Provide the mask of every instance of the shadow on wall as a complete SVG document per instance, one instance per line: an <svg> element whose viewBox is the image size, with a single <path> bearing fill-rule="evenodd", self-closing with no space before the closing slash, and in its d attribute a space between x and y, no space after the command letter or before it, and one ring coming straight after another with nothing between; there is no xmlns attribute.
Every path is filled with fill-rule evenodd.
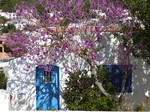
<svg viewBox="0 0 150 112"><path fill-rule="evenodd" d="M9 79L8 77L7 89L12 95L12 100L10 106L10 110L35 110L36 108L36 95L35 76L35 69L36 69L35 65L19 58L10 62L10 68L8 69ZM150 95L150 67L145 64L143 60L133 58L132 60L131 58L131 64L133 65L137 65L137 69L133 71L132 78L132 93L127 93L125 94L126 98L128 98L127 102L128 106L134 106L138 105L141 101L143 101L145 97ZM117 46L118 48L118 43L119 42L114 39L110 39L114 37L110 37L109 39L104 40L102 44L100 42L99 47L104 47L102 46L106 45L106 48L99 52L102 57L100 58L105 59L99 64L107 65L118 64L118 53ZM61 96L62 94L63 96L63 92L65 85L65 80L67 77L64 68L65 65L71 63L67 60L62 59L58 65L61 68L60 73L60 108L61 110L65 110L65 105ZM80 68L83 69L87 67L88 68L87 64L82 60L79 59L80 63ZM25 71L24 69L27 65L31 65L32 66L29 71ZM20 104L17 100L21 97L25 97L21 99L26 99Z"/></svg>
<svg viewBox="0 0 150 112"><path fill-rule="evenodd" d="M118 53L119 55L118 48L119 42L116 38L115 39L113 35L112 35L108 37L103 39L102 42L103 40L102 44L98 45L101 47L105 46L105 48L101 51L100 52L100 53L102 57L103 60L104 58L104 60L101 64L109 65L118 64Z"/></svg>
<svg viewBox="0 0 150 112"><path fill-rule="evenodd" d="M150 66L146 65L145 61L141 59L137 59L132 56L130 56L130 64L134 66L136 66L136 68L132 73L132 93L126 93L125 96L125 101L127 105L126 107L131 107L131 109L132 111L134 107L139 105L139 103L141 103L147 98L149 98L150 101ZM109 39L105 41L106 45L110 45L101 52L102 55L104 59L103 63L100 64L109 65L118 64L118 57L119 59L118 51L118 47L117 47L119 44L117 40L113 39L113 36L112 39ZM150 106L149 106L145 108L148 110L150 110Z"/></svg>
<svg viewBox="0 0 150 112"><path fill-rule="evenodd" d="M52 101L55 100L59 100L56 98L59 98L55 95L59 93L56 93L58 92L52 91L55 86L56 85L47 86L45 83L45 86L44 84L42 88L39 88L41 89L37 92L39 92L38 96L38 100L40 100L40 102L38 102L38 106L37 110L41 110L54 109L55 111L55 107L57 106L57 102L54 106Z"/></svg>
<svg viewBox="0 0 150 112"><path fill-rule="evenodd" d="M149 102L150 100L150 66L147 66L145 62L143 61L145 60L137 59L131 59L131 63L134 65L137 65L135 70L133 71L132 78L132 88L133 92L131 94L127 94L125 95L126 97L127 106L132 108L139 105L140 104L148 98L149 98ZM145 105L146 106L146 110L150 110L150 102L147 106Z"/></svg>
<svg viewBox="0 0 150 112"><path fill-rule="evenodd" d="M100 58L104 60L98 63L99 64L110 65L114 65L115 63L115 66L118 62L117 63L118 53L118 44L119 44L117 40L112 36L108 38L103 38L101 42L99 42L99 45L97 45L100 49L103 48L99 53L100 54ZM69 56L68 59L67 57L68 60L65 59L65 58L61 60L60 59L60 63L62 64L58 65L61 69L60 82L60 109L62 110L66 110L65 105L63 97L62 99L64 88L66 87L65 82L65 81L67 78L68 74L66 73L64 68L63 67L70 64L71 62L72 61L67 61L70 60L71 60ZM77 59L78 64L79 63L78 65L80 69L81 70L85 69L89 70L90 69L87 63L88 62L84 62L86 61L82 59ZM90 75L90 72L89 73Z"/></svg>
<svg viewBox="0 0 150 112"><path fill-rule="evenodd" d="M132 111L134 107L139 105L141 103L148 98L149 98L149 102L150 100L150 66L146 65L145 61L141 59L137 59L131 56L130 59L130 61L131 65L136 66L136 68L132 73L132 93L126 93L125 96L126 101L125 101L127 105L126 107L131 107ZM105 45L109 45L101 52L100 53L102 54L102 58L104 58L104 59L103 63L100 64L105 65L113 65L118 64L118 60L119 56L118 47L119 43L115 38L111 37L106 39L105 40L103 44ZM146 106L146 110L150 110L150 102L147 107Z"/></svg>
<svg viewBox="0 0 150 112"><path fill-rule="evenodd" d="M10 67L8 69L8 74L7 91L11 94L9 108L11 110L35 110L35 93L36 95L35 88L35 66L32 64L22 60L19 58L15 59L10 62ZM30 70L31 71L27 71L23 70L26 69L28 64L32 65L32 68L26 70Z"/></svg>
<svg viewBox="0 0 150 112"><path fill-rule="evenodd" d="M132 93L126 93L125 96L125 102L127 102L126 108L127 107L131 107L132 111L135 106L136 106L144 100L150 95L150 66L146 66L145 62L140 59L138 59L132 58L130 63L134 66L137 65L137 69L132 72ZM98 64L107 65L117 65L118 63L119 54L118 49L119 42L114 38L112 37L108 38L105 38L103 41L103 43L100 43L99 46L101 49L104 45L105 47L101 52L100 50L101 58L104 59L103 61ZM60 84L60 96L64 94L63 93L65 85L65 80L67 77L67 76L64 71L66 70L62 69L61 68ZM80 63L81 69L85 69L86 67L89 68L83 60L78 60L82 63ZM65 105L62 97L60 100L61 103L60 108L63 110L65 110ZM60 61L65 64L62 67L67 63L65 60ZM149 107L150 109L150 106Z"/></svg>

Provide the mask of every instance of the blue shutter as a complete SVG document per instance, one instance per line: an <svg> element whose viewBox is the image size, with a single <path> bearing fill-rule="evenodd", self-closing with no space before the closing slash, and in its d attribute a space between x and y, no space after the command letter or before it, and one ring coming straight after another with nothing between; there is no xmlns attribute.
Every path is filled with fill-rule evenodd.
<svg viewBox="0 0 150 112"><path fill-rule="evenodd" d="M117 88L117 92L121 92L122 88L122 86L121 88L123 75L124 74L122 70L121 71L121 67L120 69L118 65L103 65L103 67L108 67L108 71L110 79L111 79L110 82ZM131 93L132 91L132 74L133 73L129 72L128 77L127 75L125 86L125 90L128 90L125 92L127 92Z"/></svg>

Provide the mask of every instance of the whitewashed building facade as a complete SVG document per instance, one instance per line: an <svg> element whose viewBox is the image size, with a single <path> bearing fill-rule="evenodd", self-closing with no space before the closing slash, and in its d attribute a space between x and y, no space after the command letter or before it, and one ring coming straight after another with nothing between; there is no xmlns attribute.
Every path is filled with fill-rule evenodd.
<svg viewBox="0 0 150 112"><path fill-rule="evenodd" d="M37 110L37 103L36 99L37 95L36 86L36 66L32 63L27 60L21 60L21 58L19 58L12 60L9 64L9 66L5 72L7 74L8 78L7 87L7 91L10 95L9 106L9 110ZM150 98L150 66L147 66L144 60L132 58L131 56L130 60L130 64L135 65L137 65L135 70L133 71L132 72L132 91L131 93L127 93L125 94L126 98L125 103L126 101L127 107L133 108L144 101L146 99ZM107 40L106 43L111 45L110 46L103 49L102 54L104 59L105 60L99 64L106 65L117 65L118 63L118 42L115 38L111 37L111 39ZM59 78L59 95L58 100L59 100L58 104L60 110L67 110L65 107L62 96L65 85L65 80L67 77L67 75L63 66L63 63L69 64L69 60L67 63L64 59L64 62L58 64L59 70L59 74L58 72ZM28 71L24 70L24 69L28 63L32 66L31 67ZM79 60L80 61L83 68L86 66L83 61ZM150 106L149 105L146 109L148 110Z"/></svg>

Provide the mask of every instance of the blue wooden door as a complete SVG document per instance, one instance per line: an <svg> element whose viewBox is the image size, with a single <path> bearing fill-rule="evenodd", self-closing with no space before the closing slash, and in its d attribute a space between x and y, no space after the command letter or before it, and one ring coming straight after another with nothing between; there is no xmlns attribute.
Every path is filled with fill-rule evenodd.
<svg viewBox="0 0 150 112"><path fill-rule="evenodd" d="M42 67L38 66L37 68L36 66L36 109L39 110L59 110L59 67L55 66L52 67L54 68L50 71L46 71L44 67ZM48 65L46 66L50 66L52 65Z"/></svg>

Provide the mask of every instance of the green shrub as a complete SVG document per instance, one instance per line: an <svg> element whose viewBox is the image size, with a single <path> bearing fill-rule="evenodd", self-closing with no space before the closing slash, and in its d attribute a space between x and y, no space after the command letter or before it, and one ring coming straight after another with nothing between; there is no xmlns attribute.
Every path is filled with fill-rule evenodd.
<svg viewBox="0 0 150 112"><path fill-rule="evenodd" d="M2 11L5 12L11 12L12 10L10 6L6 4L7 5L3 5L2 7Z"/></svg>
<svg viewBox="0 0 150 112"><path fill-rule="evenodd" d="M66 82L67 87L65 88L63 97L65 101L66 107L67 108L70 110L76 110L93 111L108 111L117 110L118 103L116 98L114 97L115 95L115 89L109 81L109 79L107 75L100 75L98 76L103 84L105 84L104 86L106 90L110 93L111 93L111 95L106 97L106 96L103 95L98 88L94 83L94 80L91 78L92 77L87 75L87 71L86 70L82 71L78 71L73 73L69 73L68 81L67 79ZM99 68L98 73L101 74L106 74L104 70L100 70Z"/></svg>
<svg viewBox="0 0 150 112"><path fill-rule="evenodd" d="M8 33L9 31L8 27L6 26L2 29L2 33Z"/></svg>
<svg viewBox="0 0 150 112"><path fill-rule="evenodd" d="M3 34L4 33L9 33L11 30L12 32L16 31L16 29L15 25L11 24L8 24L8 26L6 26L1 30Z"/></svg>
<svg viewBox="0 0 150 112"><path fill-rule="evenodd" d="M0 89L6 89L7 79L5 76L4 72L2 71L0 71ZM0 68L0 70L1 70L1 69Z"/></svg>
<svg viewBox="0 0 150 112"><path fill-rule="evenodd" d="M7 20L4 16L0 16L0 24L4 24L8 21Z"/></svg>
<svg viewBox="0 0 150 112"><path fill-rule="evenodd" d="M16 31L16 28L14 24L8 24L8 29L12 31Z"/></svg>

